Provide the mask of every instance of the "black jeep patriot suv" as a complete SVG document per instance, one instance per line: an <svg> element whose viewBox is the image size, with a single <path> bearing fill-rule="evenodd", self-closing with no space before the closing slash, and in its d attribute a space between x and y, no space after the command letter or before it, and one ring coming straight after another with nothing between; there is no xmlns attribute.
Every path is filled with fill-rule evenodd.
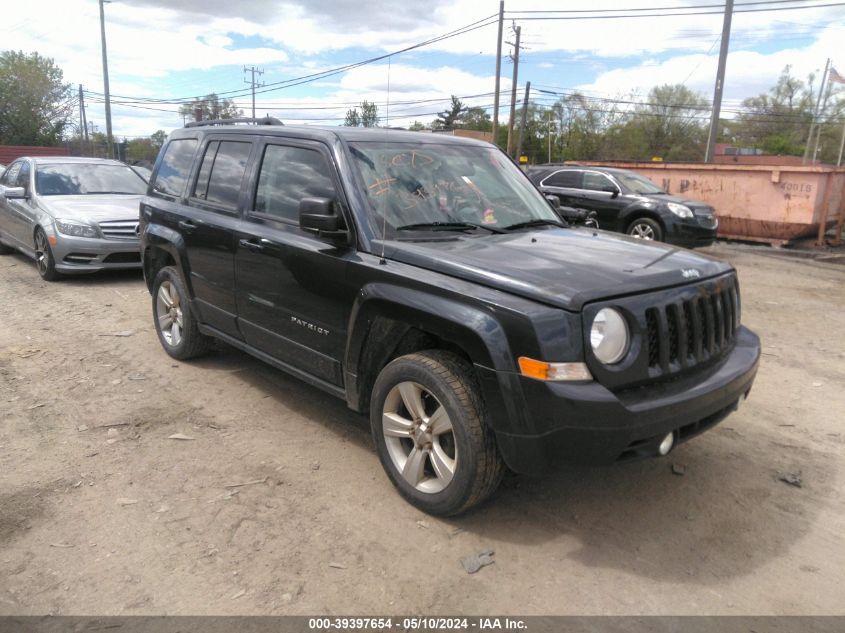
<svg viewBox="0 0 845 633"><path fill-rule="evenodd" d="M566 226L527 177L497 147L467 139L382 129L207 125L175 130L159 155L141 211L143 270L151 293L155 327L165 351L178 360L198 356L216 337L344 400L352 410L369 414L375 446L386 473L406 500L432 514L456 514L482 501L495 490L506 466L524 474L566 463L606 463L668 453L675 445L719 423L750 392L759 360L759 338L740 324L740 296L736 274L730 265L667 245Z"/></svg>

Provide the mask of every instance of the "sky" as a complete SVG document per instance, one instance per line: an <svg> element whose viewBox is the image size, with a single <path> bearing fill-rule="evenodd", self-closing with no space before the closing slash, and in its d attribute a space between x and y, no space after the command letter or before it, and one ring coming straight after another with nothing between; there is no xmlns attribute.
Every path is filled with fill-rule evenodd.
<svg viewBox="0 0 845 633"><path fill-rule="evenodd" d="M448 105L451 94L493 113L499 0L111 0L104 7L114 136L133 138L183 126L178 103L213 92L233 99L247 116L251 114L250 76L245 67L259 69L256 114L276 116L287 124L341 125L347 110L365 100L377 103L382 124L405 126L416 120L428 123ZM521 100L526 80L531 82L531 100L544 106L575 90L597 98L644 99L653 86L678 82L710 99L713 94L723 17L721 0L594 0L588 4L571 0L506 0L500 119L507 119L512 81L513 26L520 26L522 42L517 85ZM723 116L732 117L743 99L769 90L787 64L803 80L813 73L818 84L828 57L845 77L845 0L735 0L723 100ZM87 120L105 132L99 9L98 0L41 0L4 3L0 50L21 50L52 58L73 86L84 86ZM387 55L381 60L321 76L324 72ZM455 35L403 52L398 51L458 31Z"/></svg>

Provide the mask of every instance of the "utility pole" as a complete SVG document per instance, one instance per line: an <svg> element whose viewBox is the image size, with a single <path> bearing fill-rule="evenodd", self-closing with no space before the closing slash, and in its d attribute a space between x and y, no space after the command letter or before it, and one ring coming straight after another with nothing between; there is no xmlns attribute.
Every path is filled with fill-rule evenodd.
<svg viewBox="0 0 845 633"><path fill-rule="evenodd" d="M826 91L822 85L822 89L826 92L819 111L819 120L816 126L816 135L811 162L815 163L817 157L820 139L820 135L822 126L821 124L829 95L830 97L831 87L830 75L828 72Z"/></svg>
<svg viewBox="0 0 845 633"><path fill-rule="evenodd" d="M510 113L508 128L507 145L507 151L508 155L512 155L512 142L515 114L517 89L518 71L519 55L520 45L521 27L517 26L515 29L516 38L513 59L513 68L512 89Z"/></svg>
<svg viewBox="0 0 845 633"><path fill-rule="evenodd" d="M500 93L501 54L502 50L503 29L504 7L504 0L500 0L497 47L495 88L492 129L493 141L494 145L497 141L497 137L499 113Z"/></svg>
<svg viewBox="0 0 845 633"><path fill-rule="evenodd" d="M83 147L83 143L84 135L83 131L84 105L84 100L83 93L82 84L79 84L79 131L80 151L80 155L84 154Z"/></svg>
<svg viewBox="0 0 845 633"><path fill-rule="evenodd" d="M733 0L726 0L725 7L718 65L709 132L705 158L705 162L713 162L714 147L717 140L720 126L720 113L727 58L729 47L731 24L733 8Z"/></svg>
<svg viewBox="0 0 845 633"><path fill-rule="evenodd" d="M825 68L819 90L808 137L802 161L802 165L805 164L809 155L810 147L812 140L821 103L822 95L824 91L831 60L828 58L826 62Z"/></svg>
<svg viewBox="0 0 845 633"><path fill-rule="evenodd" d="M103 71L105 111L108 147L107 156L114 157L114 149L112 131L108 67L104 15L104 2L108 2L111 0L99 0L99 6L101 33L101 42Z"/></svg>
<svg viewBox="0 0 845 633"><path fill-rule="evenodd" d="M255 92L256 88L259 84L256 83L255 76L256 74L263 75L264 71L262 70L258 70L253 66L249 68L244 67L244 73L251 72L251 78L249 81L245 80L243 81L251 86L252 98L252 118L255 119Z"/></svg>
<svg viewBox="0 0 845 633"><path fill-rule="evenodd" d="M552 161L552 157L551 159L552 153L551 132L552 128L551 115L551 109L548 112L548 142L547 140L548 148L548 162L551 163Z"/></svg>
<svg viewBox="0 0 845 633"><path fill-rule="evenodd" d="M529 96L531 84L529 80L526 85L522 109L520 126L517 147L516 155L517 161L522 154L525 127L526 125Z"/></svg>
<svg viewBox="0 0 845 633"><path fill-rule="evenodd" d="M84 139L86 143L89 141L89 136L87 119L86 110L84 102L84 98L82 89L82 85L80 83L80 109L82 120L82 125L83 129Z"/></svg>

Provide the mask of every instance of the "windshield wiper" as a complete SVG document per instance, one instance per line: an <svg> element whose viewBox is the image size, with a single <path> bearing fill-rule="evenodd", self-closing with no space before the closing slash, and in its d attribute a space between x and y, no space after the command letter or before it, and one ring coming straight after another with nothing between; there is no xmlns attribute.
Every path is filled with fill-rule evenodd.
<svg viewBox="0 0 845 633"><path fill-rule="evenodd" d="M548 225L563 228L568 228L568 225L556 220L542 219L536 219L518 223L505 227L505 230L510 231L521 229Z"/></svg>
<svg viewBox="0 0 845 633"><path fill-rule="evenodd" d="M97 195L101 194L118 195L144 195L142 194L133 194L132 192L118 191L90 191L85 193L88 195Z"/></svg>
<svg viewBox="0 0 845 633"><path fill-rule="evenodd" d="M479 228L488 230L493 233L505 233L502 229L492 227L487 225L463 222L441 222L437 221L435 222L416 223L401 226L396 229L400 231L409 230L453 231L475 230Z"/></svg>

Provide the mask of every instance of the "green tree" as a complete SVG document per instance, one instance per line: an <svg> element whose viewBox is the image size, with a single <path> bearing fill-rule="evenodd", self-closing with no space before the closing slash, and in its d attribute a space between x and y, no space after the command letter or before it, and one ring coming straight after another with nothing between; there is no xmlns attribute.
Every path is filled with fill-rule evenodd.
<svg viewBox="0 0 845 633"><path fill-rule="evenodd" d="M217 94L211 93L202 98L196 99L190 103L181 105L178 111L180 115L193 118L195 120L213 120L237 118L243 116L243 111L237 107L231 99L226 98L220 99ZM197 118L197 111L201 113Z"/></svg>
<svg viewBox="0 0 845 633"><path fill-rule="evenodd" d="M737 117L736 122L727 124L734 138L734 142L741 146L759 148L771 154L803 155L810 125L812 121L816 95L812 86L813 76L805 82L791 75L791 68L788 64L783 70L777 82L768 92L745 99L742 103L743 112Z"/></svg>
<svg viewBox="0 0 845 633"><path fill-rule="evenodd" d="M627 147L633 154L624 158L646 160L656 156L672 161L702 160L707 137L710 106L706 98L680 84L653 87L643 104L636 106L633 115L623 126L628 129L620 130L620 134L629 141L637 141Z"/></svg>
<svg viewBox="0 0 845 633"><path fill-rule="evenodd" d="M442 127L442 129L452 129L460 120L462 115L467 109L457 96L453 95L451 97L451 104L447 109L440 113L436 120Z"/></svg>
<svg viewBox="0 0 845 633"><path fill-rule="evenodd" d="M349 109L346 114L344 126L351 127L377 127L380 119L378 112L378 108L376 104L363 100L360 105L360 113L358 108Z"/></svg>
<svg viewBox="0 0 845 633"><path fill-rule="evenodd" d="M22 52L6 51L0 54L0 144L19 145L53 145L59 142L68 127L75 106L69 84L63 83L63 73L50 58L41 57L38 53L26 54Z"/></svg>
<svg viewBox="0 0 845 633"><path fill-rule="evenodd" d="M469 107L461 114L459 119L462 128L472 130L487 132L492 131L492 122L490 114L484 108L478 107Z"/></svg>
<svg viewBox="0 0 845 633"><path fill-rule="evenodd" d="M418 131L425 130L426 128L425 124L419 121L415 120L408 128L409 131Z"/></svg>

